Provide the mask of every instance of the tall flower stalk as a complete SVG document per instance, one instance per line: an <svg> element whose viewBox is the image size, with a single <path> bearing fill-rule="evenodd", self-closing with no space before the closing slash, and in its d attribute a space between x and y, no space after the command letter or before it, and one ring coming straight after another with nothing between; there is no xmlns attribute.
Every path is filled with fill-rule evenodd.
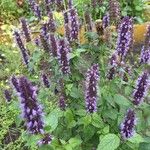
<svg viewBox="0 0 150 150"><path fill-rule="evenodd" d="M49 20L47 24L48 26L48 30L51 32L55 32L56 30L56 26L55 21L53 16L53 12L51 10L48 15L49 19Z"/></svg>
<svg viewBox="0 0 150 150"><path fill-rule="evenodd" d="M43 126L44 128L44 124L42 118L43 114L41 105L38 103L37 98L37 87L33 85L32 84L26 77L23 76L19 78L13 77L14 78L16 83L12 82L14 89L15 89L20 100L20 105L22 112L22 117L24 118L26 127L29 133L33 134L37 134L39 133L43 134L44 133ZM18 89L19 87L19 91Z"/></svg>
<svg viewBox="0 0 150 150"><path fill-rule="evenodd" d="M70 35L71 41L77 41L78 40L79 30L79 26L78 17L77 10L75 8L71 8L73 9L70 9L69 13L70 27Z"/></svg>
<svg viewBox="0 0 150 150"><path fill-rule="evenodd" d="M60 39L58 42L58 49L57 53L58 57L57 55L58 58L62 73L65 74L71 73L70 72L70 68L69 55L70 47L68 45L68 41L67 43L66 39Z"/></svg>
<svg viewBox="0 0 150 150"><path fill-rule="evenodd" d="M135 134L135 128L134 130L137 120L137 118L136 118L134 110L130 109L128 110L123 122L122 122L120 126L121 134L122 138L125 140L131 137Z"/></svg>
<svg viewBox="0 0 150 150"><path fill-rule="evenodd" d="M150 25L148 25L147 28L147 32L145 38L145 42L142 48L140 60L141 65L142 64L150 64Z"/></svg>
<svg viewBox="0 0 150 150"><path fill-rule="evenodd" d="M85 94L86 108L87 112L92 113L97 111L97 90L99 78L100 74L99 76L99 69L98 64L94 64L87 72L86 75L86 85Z"/></svg>
<svg viewBox="0 0 150 150"><path fill-rule="evenodd" d="M116 50L119 56L121 61L125 61L123 60L125 59L127 54L132 47L133 41L133 22L132 18L131 18L127 16L128 17L125 17L123 18L119 27L118 32L117 45Z"/></svg>
<svg viewBox="0 0 150 150"><path fill-rule="evenodd" d="M27 22L24 18L21 18L20 21L22 26L22 30L25 38L26 40L26 42L30 42L31 41L31 37L29 28Z"/></svg>
<svg viewBox="0 0 150 150"><path fill-rule="evenodd" d="M93 28L93 24L91 16L89 12L90 11L86 11L84 15L85 17L86 28L88 32L92 32Z"/></svg>
<svg viewBox="0 0 150 150"><path fill-rule="evenodd" d="M18 31L14 31L14 34L15 40L21 52L24 64L28 66L29 60L29 56L28 52L23 43L20 35Z"/></svg>
<svg viewBox="0 0 150 150"><path fill-rule="evenodd" d="M149 90L150 82L150 74L146 71L144 72L143 72L141 76L138 78L135 89L133 93L133 101L134 105L140 105L143 101L145 97L147 94L148 88Z"/></svg>

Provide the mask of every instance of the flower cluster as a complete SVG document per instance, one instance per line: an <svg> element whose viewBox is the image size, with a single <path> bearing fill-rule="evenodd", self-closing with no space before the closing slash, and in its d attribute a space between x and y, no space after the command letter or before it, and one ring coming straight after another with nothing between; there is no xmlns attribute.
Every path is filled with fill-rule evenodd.
<svg viewBox="0 0 150 150"><path fill-rule="evenodd" d="M64 73L62 74L66 74L70 73L70 69L69 56L68 56L70 49L70 47L68 47L68 43L66 39L60 39L58 42L58 51L57 52L58 58L62 72Z"/></svg>
<svg viewBox="0 0 150 150"><path fill-rule="evenodd" d="M22 30L26 40L26 42L30 42L31 40L31 38L29 28L27 22L24 18L21 18L20 21L22 26Z"/></svg>
<svg viewBox="0 0 150 150"><path fill-rule="evenodd" d="M56 57L57 55L57 40L54 34L50 34L50 37L49 35L51 49L53 56Z"/></svg>
<svg viewBox="0 0 150 150"><path fill-rule="evenodd" d="M67 106L66 102L66 98L64 94L61 94L59 98L59 107L61 110L65 110Z"/></svg>
<svg viewBox="0 0 150 150"><path fill-rule="evenodd" d="M85 20L87 31L89 32L93 30L93 24L91 16L89 12L87 10L84 15L85 15Z"/></svg>
<svg viewBox="0 0 150 150"><path fill-rule="evenodd" d="M117 56L115 52L113 55L112 53L111 59L110 57L109 64L110 68L108 73L107 76L108 79L111 80L113 79L116 71L117 63Z"/></svg>
<svg viewBox="0 0 150 150"><path fill-rule="evenodd" d="M22 112L22 116L25 120L26 124L26 129L27 127L28 132L33 134L42 133L42 135L44 131L43 130L44 125L42 119L43 114L41 104L40 106L37 100L37 88L34 86L32 84L27 78L23 76L19 78L17 78L13 76L13 78L11 79L13 86L15 89L20 100L20 104Z"/></svg>
<svg viewBox="0 0 150 150"><path fill-rule="evenodd" d="M110 18L111 22L118 23L120 19L121 15L120 5L118 1L116 0L109 0L109 10Z"/></svg>
<svg viewBox="0 0 150 150"><path fill-rule="evenodd" d="M49 0L45 0L45 8L48 15L51 10L50 5L50 1Z"/></svg>
<svg viewBox="0 0 150 150"><path fill-rule="evenodd" d="M51 52L50 47L50 45L46 35L45 36L43 32L41 32L40 35L40 41L42 46L45 51L46 52L50 53Z"/></svg>
<svg viewBox="0 0 150 150"><path fill-rule="evenodd" d="M117 45L116 50L118 54L120 57L121 61L123 61L127 54L129 50L132 46L133 38L133 22L132 18L131 18L127 16L128 17L124 17L122 20L118 30L118 34Z"/></svg>
<svg viewBox="0 0 150 150"><path fill-rule="evenodd" d="M48 88L50 87L50 83L48 78L46 74L43 73L41 77L41 79L45 87Z"/></svg>
<svg viewBox="0 0 150 150"><path fill-rule="evenodd" d="M133 103L136 105L140 105L143 101L143 100L147 93L150 83L150 77L149 73L145 71L143 74L142 72L142 74L138 79L136 85L136 87L133 93Z"/></svg>
<svg viewBox="0 0 150 150"><path fill-rule="evenodd" d="M48 30L51 32L55 32L56 30L56 26L53 16L53 12L51 10L48 15L49 19L48 23L47 24L48 26Z"/></svg>
<svg viewBox="0 0 150 150"><path fill-rule="evenodd" d="M70 26L70 39L71 41L75 41L78 40L79 28L78 18L77 11L75 8L72 8L72 10L71 8L69 12L70 16L69 14Z"/></svg>
<svg viewBox="0 0 150 150"><path fill-rule="evenodd" d="M8 89L4 90L4 94L6 101L6 102L10 102L11 100L11 95L10 90L6 90Z"/></svg>
<svg viewBox="0 0 150 150"><path fill-rule="evenodd" d="M143 47L142 48L140 60L140 63L143 64L143 63L146 64L150 64L150 24L147 28L147 33L145 37L145 43Z"/></svg>
<svg viewBox="0 0 150 150"><path fill-rule="evenodd" d="M102 21L102 25L103 29L104 29L110 25L110 19L109 14L107 14L103 17Z"/></svg>
<svg viewBox="0 0 150 150"><path fill-rule="evenodd" d="M28 0L29 2L29 6L30 4L31 9L36 17L38 17L39 21L40 20L42 16L41 15L41 11L39 5L34 1L36 0Z"/></svg>
<svg viewBox="0 0 150 150"><path fill-rule="evenodd" d="M86 106L87 112L92 113L96 111L97 111L97 89L99 77L100 76L99 73L99 69L98 64L95 64L87 71L86 76L86 89L85 94Z"/></svg>
<svg viewBox="0 0 150 150"><path fill-rule="evenodd" d="M37 145L40 146L45 145L49 145L50 144L52 140L52 136L49 134L45 134L43 138L37 142Z"/></svg>
<svg viewBox="0 0 150 150"><path fill-rule="evenodd" d="M129 138L133 136L135 132L135 128L134 130L137 120L137 118L136 118L134 110L130 109L127 111L127 112L126 116L124 120L121 124L120 126L121 134L121 135L124 140Z"/></svg>
<svg viewBox="0 0 150 150"><path fill-rule="evenodd" d="M64 21L65 33L65 37L66 37L69 42L70 40L70 30L69 19L68 12L64 12Z"/></svg>
<svg viewBox="0 0 150 150"><path fill-rule="evenodd" d="M20 35L17 31L14 31L14 34L15 40L21 52L24 63L24 64L28 66L29 60L29 55L27 49L25 48Z"/></svg>

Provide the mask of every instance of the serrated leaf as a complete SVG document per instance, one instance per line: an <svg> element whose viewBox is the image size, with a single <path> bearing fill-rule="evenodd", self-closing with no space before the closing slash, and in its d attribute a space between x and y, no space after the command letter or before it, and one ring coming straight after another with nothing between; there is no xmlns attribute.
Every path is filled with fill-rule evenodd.
<svg viewBox="0 0 150 150"><path fill-rule="evenodd" d="M120 140L118 136L114 134L108 134L104 136L101 140L98 146L97 150L111 150L109 149L113 150L117 149L120 143Z"/></svg>
<svg viewBox="0 0 150 150"><path fill-rule="evenodd" d="M142 142L144 142L144 140L142 136L136 133L134 136L129 139L130 142L138 144Z"/></svg>
<svg viewBox="0 0 150 150"><path fill-rule="evenodd" d="M114 97L114 101L120 106L130 106L131 103L130 102L127 98L122 95L118 94L117 93Z"/></svg>

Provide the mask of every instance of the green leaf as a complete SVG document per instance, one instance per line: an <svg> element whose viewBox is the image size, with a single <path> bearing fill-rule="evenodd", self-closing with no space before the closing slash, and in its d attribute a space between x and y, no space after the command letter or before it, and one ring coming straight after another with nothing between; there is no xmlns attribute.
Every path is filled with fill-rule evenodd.
<svg viewBox="0 0 150 150"><path fill-rule="evenodd" d="M120 143L120 140L118 136L114 134L108 134L104 136L101 140L98 146L97 150L111 150L109 149L113 150L117 149Z"/></svg>
<svg viewBox="0 0 150 150"><path fill-rule="evenodd" d="M92 125L98 128L103 128L104 124L101 117L97 114L95 113L93 113L92 118Z"/></svg>
<svg viewBox="0 0 150 150"><path fill-rule="evenodd" d="M120 106L130 106L130 104L131 104L127 98L119 94L116 94L114 97L114 101Z"/></svg>
<svg viewBox="0 0 150 150"><path fill-rule="evenodd" d="M82 140L76 137L75 138L71 138L69 141L69 145L70 144L72 148L76 148L75 147L80 145L82 142Z"/></svg>
<svg viewBox="0 0 150 150"><path fill-rule="evenodd" d="M129 139L130 142L140 144L138 143L144 142L144 140L142 136L136 133L134 136Z"/></svg>
<svg viewBox="0 0 150 150"><path fill-rule="evenodd" d="M83 132L84 140L85 142L92 138L92 137L95 133L95 130L93 126L88 126L84 128Z"/></svg>
<svg viewBox="0 0 150 150"><path fill-rule="evenodd" d="M139 150L150 150L150 143L141 143L139 147Z"/></svg>

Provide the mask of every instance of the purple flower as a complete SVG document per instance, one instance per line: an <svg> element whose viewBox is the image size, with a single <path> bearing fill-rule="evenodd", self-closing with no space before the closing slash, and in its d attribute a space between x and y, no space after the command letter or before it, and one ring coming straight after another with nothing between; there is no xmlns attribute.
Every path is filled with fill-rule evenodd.
<svg viewBox="0 0 150 150"><path fill-rule="evenodd" d="M64 94L61 94L60 98L59 99L59 107L61 110L65 110L67 106L66 102L66 98Z"/></svg>
<svg viewBox="0 0 150 150"><path fill-rule="evenodd" d="M44 125L42 119L43 114L41 104L40 106L37 100L37 88L34 86L32 84L27 78L23 76L24 77L17 78L17 80L18 84L14 84L14 82L12 82L13 85L16 91L18 96L19 96L20 101L20 105L22 112L22 117L25 119L26 127L29 133L36 134L38 133L42 133L42 135L44 131L43 130ZM18 89L19 87L19 91Z"/></svg>
<svg viewBox="0 0 150 150"><path fill-rule="evenodd" d="M89 12L90 11L86 11L84 17L85 15L85 21L88 33L89 31L90 33L93 29L93 24L91 16Z"/></svg>
<svg viewBox="0 0 150 150"><path fill-rule="evenodd" d="M49 16L49 20L47 24L48 26L48 30L51 32L55 32L56 30L56 26L55 21L53 17L53 12L51 10L48 15Z"/></svg>
<svg viewBox="0 0 150 150"><path fill-rule="evenodd" d="M68 0L68 7L70 10L73 6L73 0Z"/></svg>
<svg viewBox="0 0 150 150"><path fill-rule="evenodd" d="M138 79L136 85L136 87L133 93L133 103L136 105L140 105L143 101L143 100L147 94L148 88L149 90L150 82L150 76L148 72L146 72L142 73L142 74Z"/></svg>
<svg viewBox="0 0 150 150"><path fill-rule="evenodd" d="M57 52L58 58L62 72L63 74L67 74L70 73L70 65L69 58L68 53L69 55L70 48L68 44L67 40L63 39L60 39L58 42L58 51Z"/></svg>
<svg viewBox="0 0 150 150"><path fill-rule="evenodd" d="M78 40L79 28L78 17L77 10L74 8L72 8L72 10L71 8L69 12L70 16L69 14L70 28L70 37L71 39L69 40L74 41Z"/></svg>
<svg viewBox="0 0 150 150"><path fill-rule="evenodd" d="M87 112L92 113L97 111L97 88L100 74L99 76L99 69L98 64L95 64L87 71L86 76L86 89L85 94L86 106Z"/></svg>
<svg viewBox="0 0 150 150"><path fill-rule="evenodd" d="M30 4L31 9L36 17L38 17L39 20L41 20L41 11L39 5L34 1L36 0L28 0L29 2L29 6Z"/></svg>
<svg viewBox="0 0 150 150"><path fill-rule="evenodd" d="M64 15L64 22L65 32L65 36L69 42L70 40L70 28L69 19L68 12L65 12Z"/></svg>
<svg viewBox="0 0 150 150"><path fill-rule="evenodd" d="M21 18L20 21L22 26L22 30L26 40L26 42L30 42L31 40L31 38L29 28L27 22L24 18Z"/></svg>
<svg viewBox="0 0 150 150"><path fill-rule="evenodd" d="M44 145L49 145L51 142L53 138L52 137L50 134L45 134L43 138L42 139L38 141L37 145L39 146Z"/></svg>
<svg viewBox="0 0 150 150"><path fill-rule="evenodd" d="M34 12L35 16L37 16L40 21L42 17L41 15L41 11L40 8L38 4L35 4L34 7Z"/></svg>
<svg viewBox="0 0 150 150"><path fill-rule="evenodd" d="M140 60L141 65L142 64L150 64L150 24L147 28L147 33L145 37L145 43L143 47L142 48Z"/></svg>
<svg viewBox="0 0 150 150"><path fill-rule="evenodd" d="M118 54L120 57L121 61L124 60L124 59L126 56L128 52L132 46L133 38L133 22L132 18L126 17L125 16L122 20L118 30L118 34L117 45L116 50Z"/></svg>
<svg viewBox="0 0 150 150"><path fill-rule="evenodd" d="M110 25L110 21L109 14L107 14L103 17L102 21L102 25L103 29L104 29Z"/></svg>
<svg viewBox="0 0 150 150"><path fill-rule="evenodd" d="M6 102L10 102L11 100L11 94L10 90L6 90L8 89L4 90L4 94L6 101Z"/></svg>
<svg viewBox="0 0 150 150"><path fill-rule="evenodd" d="M53 56L56 57L57 55L57 40L54 34L50 34L50 37L49 35L51 49Z"/></svg>
<svg viewBox="0 0 150 150"><path fill-rule="evenodd" d="M50 46L47 36L43 34L45 33L41 32L40 35L40 41L42 46L45 51L46 52L50 53L51 52L50 47Z"/></svg>
<svg viewBox="0 0 150 150"><path fill-rule="evenodd" d="M127 111L127 113L124 120L121 124L120 127L121 135L124 140L129 138L133 136L135 132L135 128L134 130L137 120L137 118L136 118L134 110L130 109Z"/></svg>
<svg viewBox="0 0 150 150"><path fill-rule="evenodd" d="M18 92L20 92L19 83L18 79L13 75L10 79L10 81L14 89Z"/></svg>
<svg viewBox="0 0 150 150"><path fill-rule="evenodd" d="M25 48L20 36L20 34L16 31L14 31L14 36L17 44L21 52L24 63L25 64L28 66L29 60L29 55L27 49Z"/></svg>
<svg viewBox="0 0 150 150"><path fill-rule="evenodd" d="M117 64L117 56L115 52L114 55L113 53L109 61L109 66L110 68L108 73L107 76L108 79L111 80L114 78L116 72Z"/></svg>
<svg viewBox="0 0 150 150"><path fill-rule="evenodd" d="M50 87L50 83L48 78L46 74L43 73L41 77L41 79L45 87L48 88Z"/></svg>

